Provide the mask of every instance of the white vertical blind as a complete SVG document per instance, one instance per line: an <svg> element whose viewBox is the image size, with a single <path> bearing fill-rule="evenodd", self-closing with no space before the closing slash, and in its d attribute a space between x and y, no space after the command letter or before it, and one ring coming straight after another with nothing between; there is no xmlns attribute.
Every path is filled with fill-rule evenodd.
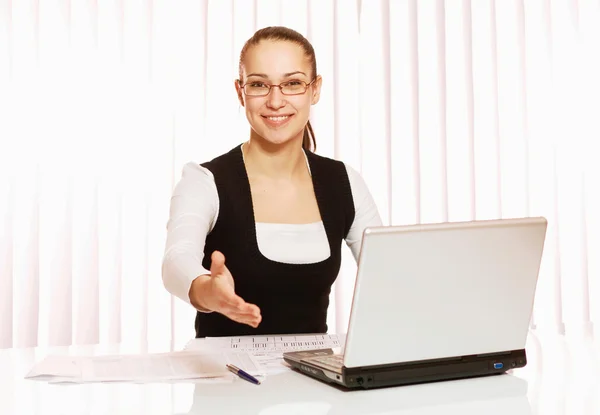
<svg viewBox="0 0 600 415"><path fill-rule="evenodd" d="M72 1L0 1L0 347L122 342L164 348L182 346L193 334L194 310L165 291L160 276L170 193L187 161L205 162L246 139L249 127L234 90L241 47L257 28L283 24L304 33L315 46L319 73L324 77L321 101L310 111L320 154L344 160L363 173L386 224L398 224L545 215L550 222L535 304L534 321L536 328L572 335L587 333L600 318L600 218L600 171L597 146L600 134L600 3L596 0L457 0L342 0L168 1L164 0ZM332 331L346 330L356 266L348 250L344 250L342 269L331 296L329 326Z"/></svg>

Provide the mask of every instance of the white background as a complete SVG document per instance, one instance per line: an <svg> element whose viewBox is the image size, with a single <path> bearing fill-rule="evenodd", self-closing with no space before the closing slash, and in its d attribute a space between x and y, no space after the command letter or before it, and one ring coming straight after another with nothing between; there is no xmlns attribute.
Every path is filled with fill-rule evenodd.
<svg viewBox="0 0 600 415"><path fill-rule="evenodd" d="M588 331L600 315L600 267L600 174L597 160L600 131L600 5L597 0L317 0L185 0L0 0L0 347L118 342L179 348L193 335L194 310L165 291L160 276L170 193L186 161L205 162L247 139L249 127L234 91L240 48L256 29L269 25L286 25L306 35L316 48L318 71L323 77L322 98L311 114L319 154L345 160L361 172L370 187L385 224L400 224L545 215L550 223L532 322L542 329L568 334ZM333 292L328 324L333 332L346 330L355 270L354 260L345 248L343 268Z"/></svg>

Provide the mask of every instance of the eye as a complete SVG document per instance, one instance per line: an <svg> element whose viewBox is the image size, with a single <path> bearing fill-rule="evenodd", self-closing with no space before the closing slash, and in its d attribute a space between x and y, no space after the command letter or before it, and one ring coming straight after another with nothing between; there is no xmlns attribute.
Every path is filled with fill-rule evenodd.
<svg viewBox="0 0 600 415"><path fill-rule="evenodd" d="M251 82L248 84L250 87L257 88L262 88L267 86L264 83L260 82Z"/></svg>
<svg viewBox="0 0 600 415"><path fill-rule="evenodd" d="M287 82L286 81L286 85L294 87L295 86L302 86L303 84L303 82L298 80L292 80Z"/></svg>

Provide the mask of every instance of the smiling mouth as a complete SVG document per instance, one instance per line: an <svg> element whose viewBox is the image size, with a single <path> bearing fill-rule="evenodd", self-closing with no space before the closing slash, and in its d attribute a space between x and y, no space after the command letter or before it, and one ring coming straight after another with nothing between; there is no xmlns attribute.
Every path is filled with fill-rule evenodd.
<svg viewBox="0 0 600 415"><path fill-rule="evenodd" d="M281 116L263 116L263 118L265 118L271 121L276 122L281 122L286 120L292 116L290 115L285 115Z"/></svg>

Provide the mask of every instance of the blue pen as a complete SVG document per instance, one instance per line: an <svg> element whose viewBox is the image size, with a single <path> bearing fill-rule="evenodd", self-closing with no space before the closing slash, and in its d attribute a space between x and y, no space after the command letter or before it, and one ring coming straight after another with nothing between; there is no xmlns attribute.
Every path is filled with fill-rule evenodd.
<svg viewBox="0 0 600 415"><path fill-rule="evenodd" d="M241 378L250 382L254 384L260 385L261 383L260 381L253 376L235 366L231 364L226 364L227 368L233 373L240 377Z"/></svg>

